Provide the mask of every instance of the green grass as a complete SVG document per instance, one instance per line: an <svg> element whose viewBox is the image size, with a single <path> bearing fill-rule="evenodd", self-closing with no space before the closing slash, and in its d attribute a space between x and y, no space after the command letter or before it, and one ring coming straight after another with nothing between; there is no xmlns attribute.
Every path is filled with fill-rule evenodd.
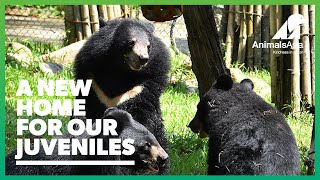
<svg viewBox="0 0 320 180"><path fill-rule="evenodd" d="M175 79L174 83L168 86L161 97L161 107L163 114L165 128L170 145L171 171L171 175L205 175L207 171L207 139L200 139L187 128L187 126L194 116L196 112L196 106L199 100L198 94L189 92L189 91L184 81L195 81L195 77L190 68L181 57L174 57L172 60L172 68L170 72L170 77ZM39 62L38 60L30 65L23 65L19 63L10 61L6 61L6 88L6 97L5 101L6 105L6 153L11 152L16 146L16 121L18 117L16 115L16 105L17 97L15 96L18 86L18 80L25 79L29 81L31 88L35 90L38 79L50 79L54 80L61 79L73 79L72 66L67 66L61 74L51 75L42 73L39 69ZM311 135L312 116L304 112L294 115L296 116L288 115L286 118L296 137L301 157L302 174L306 174L306 168L302 163L307 156L310 143ZM35 56L56 50L59 46L38 44L37 43L25 42L24 44L31 48ZM270 85L270 74L266 71L249 71L243 68L245 76L261 79ZM25 99L29 98L35 100L41 98L36 95L31 97L24 96L19 98ZM60 99L61 97L46 97L40 97L51 101L54 99ZM69 120L69 117L56 117L66 122ZM270 103L269 95L264 97ZM73 97L70 95L64 98L72 99ZM33 116L27 118L32 119L39 117ZM24 137L30 137L30 134L25 134ZM41 118L48 120L49 116Z"/></svg>
<svg viewBox="0 0 320 180"><path fill-rule="evenodd" d="M183 174L185 175L206 174L207 140L200 139L187 128L187 126L196 113L196 106L199 99L196 93L188 93L187 88L179 86L175 87L169 86L165 91L161 98L161 107L165 121L165 126L167 134L168 139L170 143L171 170L171 174L176 175Z"/></svg>

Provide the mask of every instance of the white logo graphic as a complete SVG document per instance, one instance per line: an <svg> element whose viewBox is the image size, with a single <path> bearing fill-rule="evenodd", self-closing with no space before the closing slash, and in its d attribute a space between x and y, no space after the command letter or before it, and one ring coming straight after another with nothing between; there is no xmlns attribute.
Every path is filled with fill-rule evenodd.
<svg viewBox="0 0 320 180"><path fill-rule="evenodd" d="M295 38L300 39L300 25L305 23L305 20L301 14L292 14L287 20L281 27L278 31L273 37L272 39L293 39ZM288 34L289 32L290 36L288 38Z"/></svg>

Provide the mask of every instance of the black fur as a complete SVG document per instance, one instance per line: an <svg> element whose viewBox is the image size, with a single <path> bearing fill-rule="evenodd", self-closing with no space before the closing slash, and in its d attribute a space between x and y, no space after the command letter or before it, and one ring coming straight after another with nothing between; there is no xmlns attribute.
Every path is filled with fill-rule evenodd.
<svg viewBox="0 0 320 180"><path fill-rule="evenodd" d="M16 151L6 156L6 170L5 168L6 175L117 175L127 173L137 172L149 174L157 173L152 171L148 167L149 164L154 164L154 166L161 166L163 163L163 158L167 158L167 154L165 153L166 157L158 158L159 161L150 161L146 158L150 155L149 146L158 146L159 144L153 134L148 131L145 127L133 119L131 115L125 111L114 108L109 108L103 118L108 119L114 119L118 121L117 130L118 136L105 136L101 134L94 137L85 133L76 137L69 134L62 136L62 138L74 138L78 139L101 138L105 141L104 149L108 149L108 142L109 138L134 139L135 154L128 156L123 155L119 156L108 156L86 155L76 155L72 156L66 155L64 156L58 155L57 146L55 147L54 152L51 156L46 156L41 145L40 153L34 156L25 155L24 153L23 160L55 160L59 161L68 160L135 160L136 166L126 166L125 168L118 166L45 166L18 166L15 164L16 160L14 158Z"/></svg>
<svg viewBox="0 0 320 180"><path fill-rule="evenodd" d="M116 107L127 111L142 124L147 127L148 130L155 135L161 146L168 152L168 144L166 139L163 125L159 99L162 92L168 80L169 62L169 57L168 52L164 44L158 38L153 35L154 28L152 24L130 19L118 19L109 21L100 21L102 28L89 39L77 55L75 63L75 69L76 79L94 79L107 96L111 97L115 97L126 92L134 87L138 85L143 85L143 92ZM124 58L124 54L133 50L128 46L130 38L143 34L147 34L148 40L150 44L148 64L139 71L131 70ZM77 99L86 98L86 117L95 119L102 116L103 112L106 107L100 101L92 89L88 97L77 96ZM163 167L160 169L159 174L169 174L169 158Z"/></svg>
<svg viewBox="0 0 320 180"><path fill-rule="evenodd" d="M234 82L232 88L229 87L231 78L223 77L227 85L224 88L222 79L218 82L219 86L215 85L201 98L196 115L189 125L194 132L199 132L199 127L204 127L201 131L205 131L209 136L208 173L214 175L214 174L253 175L300 175L300 162L298 150L294 136L290 128L281 113L267 103L260 97L252 91L253 85L252 81L247 79L239 84ZM197 125L199 122L204 124L201 126Z"/></svg>

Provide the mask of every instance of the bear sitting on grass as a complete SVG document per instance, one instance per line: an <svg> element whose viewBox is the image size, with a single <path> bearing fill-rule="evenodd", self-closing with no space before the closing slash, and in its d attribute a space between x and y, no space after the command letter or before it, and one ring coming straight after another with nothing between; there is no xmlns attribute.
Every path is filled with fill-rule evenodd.
<svg viewBox="0 0 320 180"><path fill-rule="evenodd" d="M58 147L56 146L52 155L46 155L41 145L39 154L32 156L25 154L24 155L22 160L38 160L61 161L72 160L76 161L81 160L92 160L96 161L111 160L135 160L135 166L127 166L125 169L120 166L84 165L73 166L75 165L65 166L66 165L55 166L45 165L47 166L16 165L15 154L16 156L16 151L14 151L10 154L6 156L6 167L5 169L6 175L119 175L129 173L138 172L148 174L156 174L165 161L168 157L168 155L160 145L152 133L151 133L142 125L133 119L131 115L125 111L114 108L108 108L103 119L114 119L118 122L116 130L118 136L107 136L100 134L94 137L85 133L78 136L72 136L68 134L61 137L64 138L75 138L79 139L100 138L104 140L104 149L108 149L108 138L134 139L133 145L135 149L135 153L129 156L121 155L112 156L108 155L58 155Z"/></svg>
<svg viewBox="0 0 320 180"><path fill-rule="evenodd" d="M200 133L200 137L209 136L208 169L208 173L212 175L223 175L227 174L238 175L300 175L300 162L298 150L294 136L289 126L280 112L266 102L253 91L253 84L251 80L247 79L238 84L233 82L230 76L222 75L205 95L201 99L197 107L197 112L194 118L190 123L189 126L193 132Z"/></svg>
<svg viewBox="0 0 320 180"><path fill-rule="evenodd" d="M76 79L93 79L90 91L89 96L85 97L79 95L76 99L86 99L86 117L90 119L95 119L101 117L105 109L111 107L116 107L127 111L138 121L148 129L156 138L164 149L168 152L168 144L166 139L160 107L160 96L168 80L169 62L169 55L167 49L160 39L154 36L154 27L152 24L132 19L118 19L106 21L100 18L100 30L91 37L87 41L77 55L74 65ZM167 159L165 165L161 167L158 174L169 174L169 159Z"/></svg>

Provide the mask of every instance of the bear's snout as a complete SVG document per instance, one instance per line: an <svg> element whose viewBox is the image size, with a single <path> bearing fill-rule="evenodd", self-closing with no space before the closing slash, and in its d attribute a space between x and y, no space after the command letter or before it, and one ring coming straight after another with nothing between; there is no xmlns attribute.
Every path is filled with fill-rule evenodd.
<svg viewBox="0 0 320 180"><path fill-rule="evenodd" d="M141 65L143 66L147 64L149 59L149 55L147 54L141 54L143 55L139 55L139 60Z"/></svg>
<svg viewBox="0 0 320 180"><path fill-rule="evenodd" d="M162 162L166 160L169 156L168 155L162 147L158 144L159 145L155 145L151 146L150 153L150 154L152 158L153 159L158 162Z"/></svg>
<svg viewBox="0 0 320 180"><path fill-rule="evenodd" d="M195 133L199 133L199 137L201 138L205 138L208 137L208 133L207 133L203 123L197 116L189 123L188 127L192 130L191 131Z"/></svg>
<svg viewBox="0 0 320 180"><path fill-rule="evenodd" d="M159 144L153 148L151 148L151 154L155 154L153 156L155 155L157 157L152 157L156 159L156 165L157 163L160 167L164 165L169 156L162 147Z"/></svg>
<svg viewBox="0 0 320 180"><path fill-rule="evenodd" d="M168 155L163 148L159 145L158 147L160 148L159 151L158 160L164 160L168 159L169 156Z"/></svg>
<svg viewBox="0 0 320 180"><path fill-rule="evenodd" d="M197 117L193 118L191 122L190 122L188 126L191 130L191 131L195 133L199 133L201 130L201 123Z"/></svg>

